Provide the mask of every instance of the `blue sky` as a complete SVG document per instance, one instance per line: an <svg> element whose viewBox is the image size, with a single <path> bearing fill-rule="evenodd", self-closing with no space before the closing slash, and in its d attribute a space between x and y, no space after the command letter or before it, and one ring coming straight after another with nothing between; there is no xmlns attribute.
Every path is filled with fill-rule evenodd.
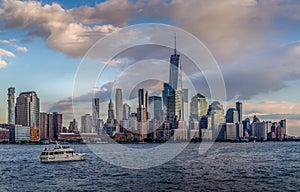
<svg viewBox="0 0 300 192"><path fill-rule="evenodd" d="M300 2L287 0L265 1L245 0L221 1L163 1L159 0L151 1L123 1L119 0L99 1L68 1L58 0L28 1L2 0L0 6L0 122L6 122L7 116L7 88L13 85L16 89L16 93L33 90L37 92L41 100L41 111L50 112L57 110L65 115L64 124L68 126L68 122L72 117L72 107L70 101L73 91L74 78L79 65L88 49L99 39L129 25L147 22L165 23L179 27L194 35L204 43L215 57L222 71L228 96L228 107L238 99L244 103L244 117L256 114L263 120L279 121L278 117L281 113L288 121L289 134L300 136L300 94L299 90L300 76L300 12ZM110 69L112 73L124 69L116 63ZM100 85L108 86L111 78L107 74L107 80ZM87 101L82 100L82 104L89 105ZM121 62L129 58L119 58ZM138 56L131 53L132 59ZM107 91L110 87L98 90ZM169 55L165 55L167 61Z"/></svg>

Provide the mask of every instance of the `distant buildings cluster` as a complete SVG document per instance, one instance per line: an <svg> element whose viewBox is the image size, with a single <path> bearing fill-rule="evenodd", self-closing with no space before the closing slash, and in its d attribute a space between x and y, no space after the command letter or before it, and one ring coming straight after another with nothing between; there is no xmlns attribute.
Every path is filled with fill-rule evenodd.
<svg viewBox="0 0 300 192"><path fill-rule="evenodd" d="M189 103L188 90L182 87L182 73L180 57L176 50L176 38L174 52L170 58L169 82L165 83L161 95L148 96L148 91L145 89L138 89L138 106L136 110L132 109L127 103L123 103L122 93L122 89L118 88L115 91L115 99L114 104L111 98L107 109L107 120L100 119L100 102L99 98L92 98L92 109L91 114L85 114L81 116L81 124L80 129L75 118L71 121L68 128L63 127L63 115L56 112L50 113L46 113L40 112L40 101L35 91L20 93L15 102L15 87L8 88L8 124L0 124L0 142L8 140L11 142L34 142L42 140L52 141L56 140L69 141L81 141L81 137L87 142L97 142L106 141L108 137L120 142L129 142L146 141L163 142L169 140L175 141L198 140L247 140L251 139L260 140L282 140L286 134L286 119L279 122L261 121L255 116L252 123L249 118L243 119L243 108L241 102L236 102L236 107L228 109L225 116L223 107L219 101L214 101L209 105L205 96L199 93L192 97Z"/></svg>

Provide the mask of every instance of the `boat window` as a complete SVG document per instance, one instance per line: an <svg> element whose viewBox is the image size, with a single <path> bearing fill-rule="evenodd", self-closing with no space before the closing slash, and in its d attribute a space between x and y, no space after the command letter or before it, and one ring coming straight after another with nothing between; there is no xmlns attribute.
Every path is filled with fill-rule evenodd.
<svg viewBox="0 0 300 192"><path fill-rule="evenodd" d="M50 152L50 155L53 155L53 152Z"/></svg>
<svg viewBox="0 0 300 192"><path fill-rule="evenodd" d="M42 155L47 155L49 153L45 152L42 152L41 156Z"/></svg>

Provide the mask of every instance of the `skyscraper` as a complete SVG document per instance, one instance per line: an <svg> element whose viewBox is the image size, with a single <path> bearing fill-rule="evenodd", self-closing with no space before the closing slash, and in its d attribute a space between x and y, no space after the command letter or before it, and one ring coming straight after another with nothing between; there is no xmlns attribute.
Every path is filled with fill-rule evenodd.
<svg viewBox="0 0 300 192"><path fill-rule="evenodd" d="M130 115L131 111L131 107L127 104L125 104L127 103L123 104L123 120L129 120Z"/></svg>
<svg viewBox="0 0 300 192"><path fill-rule="evenodd" d="M82 116L81 117L81 131L84 133L90 133L94 132L92 130L92 116L90 114L86 114Z"/></svg>
<svg viewBox="0 0 300 192"><path fill-rule="evenodd" d="M63 119L62 114L56 113L58 112L53 112L53 125L54 133L54 137L57 141L59 133L62 133L62 129Z"/></svg>
<svg viewBox="0 0 300 192"><path fill-rule="evenodd" d="M119 87L118 89L117 87L115 96L116 112L116 118L119 123L122 119L122 114L123 116L122 111L123 102L122 97L122 91Z"/></svg>
<svg viewBox="0 0 300 192"><path fill-rule="evenodd" d="M56 113L58 112L53 112L52 114L42 113L40 113L39 132L40 139L49 139L50 141L57 140L58 138L59 133L63 132L62 131L62 123L63 118L62 114Z"/></svg>
<svg viewBox="0 0 300 192"><path fill-rule="evenodd" d="M200 120L201 117L207 114L208 104L206 100L205 96L201 95L203 94L198 93L198 94L194 96L191 100L190 105L190 120Z"/></svg>
<svg viewBox="0 0 300 192"><path fill-rule="evenodd" d="M111 98L110 101L108 105L108 115L107 124L112 125L114 125L115 124L114 119L114 108Z"/></svg>
<svg viewBox="0 0 300 192"><path fill-rule="evenodd" d="M171 124L172 122L172 129L176 123L176 121L183 120L183 107L182 100L183 102L182 85L182 76L181 67L180 56L177 52L176 47L176 37L175 35L174 48L174 53L170 58L169 82L169 86L165 86L165 88L170 88L170 90L164 90L164 93L168 93L167 100L167 119Z"/></svg>
<svg viewBox="0 0 300 192"><path fill-rule="evenodd" d="M148 97L148 92L144 89L139 89L138 92L138 97L139 105L137 111L137 119L139 122L143 121L143 122L147 121L147 115L148 117L147 113L148 101L147 103Z"/></svg>
<svg viewBox="0 0 300 192"><path fill-rule="evenodd" d="M8 87L8 101L7 99L8 103L8 124L15 124L15 98L14 93L15 95L15 89L14 87L10 87L9 89Z"/></svg>
<svg viewBox="0 0 300 192"><path fill-rule="evenodd" d="M243 114L242 109L242 103L240 102L236 102L236 109L238 112L238 122L242 122L242 117L243 115L242 112Z"/></svg>
<svg viewBox="0 0 300 192"><path fill-rule="evenodd" d="M155 119L159 121L161 120L162 103L162 98L158 96L150 96L149 99L149 113L150 119Z"/></svg>
<svg viewBox="0 0 300 192"><path fill-rule="evenodd" d="M211 126L213 134L213 138L218 138L220 132L222 127L222 124L225 123L224 112L223 106L217 101L215 101L209 106L208 113L208 114L211 118Z"/></svg>
<svg viewBox="0 0 300 192"><path fill-rule="evenodd" d="M180 56L181 55L177 54L176 45L176 37L175 35L174 44L174 53L170 58L170 62L169 79L169 85L170 85L172 89L177 90L181 90L182 88L182 80L181 67Z"/></svg>
<svg viewBox="0 0 300 192"><path fill-rule="evenodd" d="M24 126L37 127L39 127L39 120L40 106L39 99L36 93L37 92L32 91L30 92L25 92L21 93L17 99L16 106L16 118L15 122L16 124L20 124Z"/></svg>
<svg viewBox="0 0 300 192"><path fill-rule="evenodd" d="M239 122L239 115L238 111L234 108L230 108L227 110L226 117L226 122L229 123L235 123Z"/></svg>
<svg viewBox="0 0 300 192"><path fill-rule="evenodd" d="M189 108L188 99L189 101L188 96L188 89L182 89L182 108L183 112L181 113L183 114L182 118L183 116L182 120L187 121L185 122L189 121Z"/></svg>
<svg viewBox="0 0 300 192"><path fill-rule="evenodd" d="M141 141L142 140L147 137L147 128L148 130L147 124L147 120L148 116L147 113L148 101L147 103L148 96L148 92L144 89L139 89L138 92L138 97L139 105L137 109L137 126L138 132L140 136Z"/></svg>
<svg viewBox="0 0 300 192"><path fill-rule="evenodd" d="M93 98L92 101L92 113L93 127L96 128L97 128L97 122L100 117L100 113L99 112L100 108L99 103L99 98Z"/></svg>

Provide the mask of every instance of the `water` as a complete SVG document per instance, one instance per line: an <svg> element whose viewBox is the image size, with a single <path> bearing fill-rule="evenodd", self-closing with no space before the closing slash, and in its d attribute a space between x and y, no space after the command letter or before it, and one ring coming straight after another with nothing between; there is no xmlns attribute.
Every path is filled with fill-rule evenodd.
<svg viewBox="0 0 300 192"><path fill-rule="evenodd" d="M102 160L91 152L87 146L83 145L73 145L76 151L87 153L85 161L71 162L47 163L39 163L39 157L40 151L46 146L36 145L0 145L0 191L300 191L300 142L268 142L266 143L217 143L206 153L202 155L198 154L198 144L191 144L179 155L169 162L154 168L142 170L136 170L123 168L112 165ZM155 146L155 144L140 144L139 148Z"/></svg>

